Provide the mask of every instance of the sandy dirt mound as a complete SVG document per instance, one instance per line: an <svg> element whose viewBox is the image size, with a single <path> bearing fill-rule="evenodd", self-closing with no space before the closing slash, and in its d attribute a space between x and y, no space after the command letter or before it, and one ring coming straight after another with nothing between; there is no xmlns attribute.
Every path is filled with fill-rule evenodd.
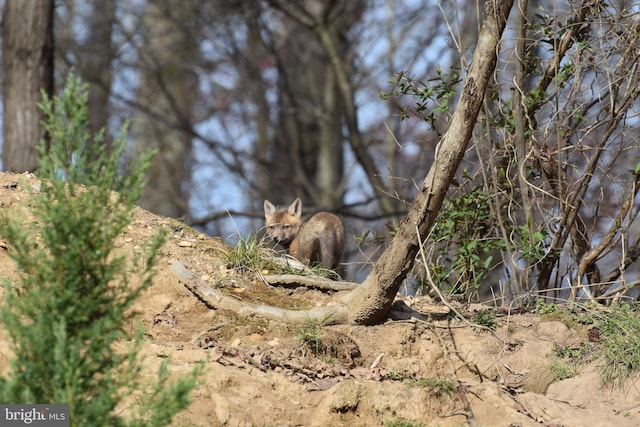
<svg viewBox="0 0 640 427"><path fill-rule="evenodd" d="M162 249L158 275L135 307L148 337L141 351L150 376L169 357L171 371L176 375L190 371L200 360L207 364L189 408L176 416L174 426L383 426L399 420L425 426L640 426L640 382L630 382L621 390L600 387L597 371L598 360L585 359L579 362L576 376L555 382L554 364L558 362L558 349L599 345L589 342L587 326L524 314L510 315L498 312L495 332L478 330L450 316L430 321L390 321L371 327L349 325L326 327L311 331L318 332L318 347L301 338L310 332L301 326L292 326L212 309L199 300L169 271L171 263L178 260L204 281L242 300L297 309L324 305L336 296L304 288L282 289L269 287L252 276L227 268L223 256L230 250L217 238L207 237L174 220L156 216L136 208L131 224L118 241L118 250L133 253L140 250L158 228L168 229L169 239ZM0 174L0 209L4 213L16 208L28 209L28 188L38 183L34 176ZM0 235L0 277L14 281L18 274L7 253L11 250ZM0 370L4 370L11 355L6 333L0 329ZM461 307L470 317L479 307ZM426 301L411 301L414 307Z"/></svg>

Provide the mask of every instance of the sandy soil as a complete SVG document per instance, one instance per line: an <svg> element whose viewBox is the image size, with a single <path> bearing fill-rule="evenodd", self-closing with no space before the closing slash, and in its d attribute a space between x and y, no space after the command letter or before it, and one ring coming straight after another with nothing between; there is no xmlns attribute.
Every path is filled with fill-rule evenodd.
<svg viewBox="0 0 640 427"><path fill-rule="evenodd" d="M174 220L158 217L136 208L131 224L118 241L119 252L135 253L159 227L169 229L169 238L162 250L158 276L136 306L148 336L141 350L150 376L166 358L170 358L170 370L176 375L189 371L200 361L207 363L190 407L177 415L174 426L384 426L399 420L425 426L640 426L640 381L629 382L622 390L601 387L597 372L598 360L588 356L574 361L578 368L577 376L556 382L552 367L558 360L557 349L595 348L600 344L589 341L588 326L525 313L515 314L496 312L496 331L480 331L450 316L429 321L389 321L373 326L342 325L322 328L321 346L319 354L301 340L302 328L209 308L199 300L170 272L171 262L180 261L204 281L242 300L263 303L276 303L285 308L300 308L324 305L337 296L304 288L282 289L269 287L251 275L226 268L223 255L229 249L219 239L205 236ZM17 208L28 209L28 187L38 184L34 176L0 174L0 213ZM0 277L14 280L18 274L8 255L9 248L0 235ZM422 312L442 312L444 308L420 299L407 302ZM6 366L10 353L6 335L0 328L0 367ZM470 318L479 306L459 307ZM447 387L459 383L459 389Z"/></svg>

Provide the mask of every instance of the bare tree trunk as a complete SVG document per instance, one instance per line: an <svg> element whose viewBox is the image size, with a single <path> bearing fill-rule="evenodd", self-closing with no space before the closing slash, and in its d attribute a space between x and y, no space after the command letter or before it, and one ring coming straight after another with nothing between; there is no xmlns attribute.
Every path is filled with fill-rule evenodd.
<svg viewBox="0 0 640 427"><path fill-rule="evenodd" d="M115 20L115 0L90 0L90 12L86 16L89 35L86 43L81 47L80 70L83 78L89 85L88 109L89 125L92 135L98 133L102 128L106 128L109 117L109 99L111 91L112 73L112 63L114 56L114 50L112 44L112 27Z"/></svg>
<svg viewBox="0 0 640 427"><path fill-rule="evenodd" d="M51 96L53 92L53 59L54 47L53 28L54 0L5 0L2 25L3 111L3 136L2 159L4 170L18 172L36 169L36 145L45 138L44 130L40 123L43 117L37 106L41 99L41 89Z"/></svg>
<svg viewBox="0 0 640 427"><path fill-rule="evenodd" d="M376 167L360 131L356 112L355 95L355 88L350 79L350 60L346 54L347 48L345 30L353 24L362 12L361 4L353 2L301 2L285 0L269 0L272 5L281 10L314 35L317 40L312 41L322 52L324 62L320 71L331 79L332 92L325 91L324 101L340 107L339 113L344 117L344 126L348 132L347 139L358 162L364 170L383 213L390 214L396 211L395 202L389 195L388 186L384 181ZM341 149L341 145L336 148L334 141L333 146L329 143L319 149L324 158L319 158L319 179L316 183L326 183L335 187L335 183L331 181L330 175L336 173L328 166L337 160L335 157ZM350 16L352 20L346 20L344 16ZM323 167L328 173L323 174Z"/></svg>
<svg viewBox="0 0 640 427"><path fill-rule="evenodd" d="M390 214L396 211L395 202L389 195L386 184L378 171L372 158L368 152L359 127L355 101L355 89L351 83L345 62L338 54L339 50L338 42L339 38L337 32L321 21L320 25L314 24L313 26L330 60L332 71L335 75L337 85L349 134L349 142L356 158L365 172L382 210L386 214Z"/></svg>
<svg viewBox="0 0 640 427"><path fill-rule="evenodd" d="M417 197L390 244L378 260L372 271L360 287L343 298L342 302L349 308L351 322L365 324L373 324L383 319L389 311L394 298L407 274L412 267L419 248L418 236L424 239L435 220L447 191L470 140L484 96L485 90L495 68L499 43L514 0L490 0L486 2L484 20L472 62L462 92L460 100L449 127L436 149L435 160L425 179Z"/></svg>
<svg viewBox="0 0 640 427"><path fill-rule="evenodd" d="M288 203L301 194L305 203L333 211L342 206L344 189L343 157L345 140L352 138L354 127L347 123L352 109L345 99L352 103L353 92L351 87L348 99L343 96L342 77L336 70L334 62L342 64L342 73L352 60L349 54L351 41L345 34L345 29L354 26L362 16L363 1L341 2L275 2L271 5L286 12L294 21L288 27L284 38L274 50L279 70L279 116L280 124L276 130L273 146L268 164L276 165L264 188L286 188L285 193L280 192L276 198L277 202ZM308 21L321 23L323 34L331 39L333 51L329 51L317 33L313 24ZM345 139L345 126L349 135ZM285 161L289 168L281 167Z"/></svg>
<svg viewBox="0 0 640 427"><path fill-rule="evenodd" d="M338 101L334 75L326 57L313 33L297 23L292 26L285 40L278 56L279 67L280 107L279 120L281 124L276 131L270 163L274 165L271 180L270 189L286 187L285 194L276 194L278 203L288 203L301 194L305 203L331 210L341 207L343 191L339 191L343 175L343 141L341 117L341 109ZM282 186L282 183L293 181L292 185ZM281 167L286 163L291 166L287 168Z"/></svg>
<svg viewBox="0 0 640 427"><path fill-rule="evenodd" d="M170 0L165 2L148 2L143 21L147 48L139 51L140 73L139 99L141 105L148 106L144 111L137 110L131 131L136 147L141 150L157 149L149 174L149 181L141 196L141 206L157 214L177 218L188 213L188 196L185 183L189 176L188 164L191 160L192 140L192 108L197 96L197 76L191 67L197 54L196 29L189 25L193 10L180 0Z"/></svg>

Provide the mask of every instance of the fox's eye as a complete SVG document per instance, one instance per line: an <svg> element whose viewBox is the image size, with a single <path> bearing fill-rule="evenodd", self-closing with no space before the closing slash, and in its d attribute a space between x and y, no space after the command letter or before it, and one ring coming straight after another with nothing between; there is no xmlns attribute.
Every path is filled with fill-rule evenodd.
<svg viewBox="0 0 640 427"><path fill-rule="evenodd" d="M284 226L283 224L283 229L286 230L288 230L291 226L287 224L285 224Z"/></svg>
<svg viewBox="0 0 640 427"><path fill-rule="evenodd" d="M271 230L275 227L272 225L268 225L265 227L269 230Z"/></svg>

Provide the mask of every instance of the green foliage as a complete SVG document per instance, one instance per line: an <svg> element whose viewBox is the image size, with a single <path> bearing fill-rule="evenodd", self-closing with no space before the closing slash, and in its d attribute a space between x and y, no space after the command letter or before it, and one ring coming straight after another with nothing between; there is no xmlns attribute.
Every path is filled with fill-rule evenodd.
<svg viewBox="0 0 640 427"><path fill-rule="evenodd" d="M326 351L325 346L322 340L322 329L327 323L331 315L321 320L317 320L309 319L302 324L298 332L298 337L302 344L303 353L309 352L315 355L319 355Z"/></svg>
<svg viewBox="0 0 640 427"><path fill-rule="evenodd" d="M432 393L439 398L445 396L451 396L455 393L457 388L456 384L452 381L447 379L441 378L421 378L414 381L408 383L408 387L420 387L428 389Z"/></svg>
<svg viewBox="0 0 640 427"><path fill-rule="evenodd" d="M542 299L538 299L536 307L534 311L536 315L541 316L558 312L564 310L564 308L556 304L548 304Z"/></svg>
<svg viewBox="0 0 640 427"><path fill-rule="evenodd" d="M454 97L457 93L457 89L462 80L458 73L452 72L451 74L443 73L440 67L437 67L435 76L427 83L417 81L412 77L407 76L404 72L397 73L389 83L395 87L389 92L380 92L381 98L385 100L393 97L398 98L409 96L414 99L414 108L399 104L400 116L402 120L415 116L420 118L429 123L432 129L437 132L437 128L436 124L439 114L448 113L450 98Z"/></svg>
<svg viewBox="0 0 640 427"><path fill-rule="evenodd" d="M538 300L534 311L536 315L543 317L549 320L557 320L565 323L568 327L575 328L580 325L589 325L594 323L594 318L591 311L579 308L573 309L561 304L547 304L542 299Z"/></svg>
<svg viewBox="0 0 640 427"><path fill-rule="evenodd" d="M433 226L429 239L431 246L427 258L428 268L432 279L451 295L470 300L476 296L480 287L491 271L504 261L495 254L501 254L509 244L515 256L533 262L542 259L548 250L548 236L544 230L508 223L503 224L505 233L499 228L494 211L499 206L492 206L495 202L492 194L479 187L445 200ZM509 236L508 242L503 238L505 234Z"/></svg>
<svg viewBox="0 0 640 427"><path fill-rule="evenodd" d="M490 330L495 330L496 328L495 314L491 310L482 309L473 314L472 322L476 325L486 328Z"/></svg>
<svg viewBox="0 0 640 427"><path fill-rule="evenodd" d="M126 147L126 127L108 151L102 140L102 133L96 136L92 148L88 149L90 138L87 128L87 89L78 79L70 75L61 96L50 99L45 96L41 106L45 116L44 125L51 138L49 148L42 143L39 149L38 174L43 180L40 192L30 195L35 221L27 221L22 217L2 218L0 232L12 247L11 256L19 268L20 280L16 283L4 283L6 300L0 310L1 318L12 341L13 357L8 376L0 378L0 398L3 402L24 403L69 403L71 426L103 426L107 425L158 426L168 423L176 412L188 405L190 391L195 385L197 370L188 376L169 382L167 366L163 364L157 382L150 384L142 378L142 368L137 356L143 334L137 333L128 352L115 351L114 343L127 339L124 328L135 320L131 308L143 290L150 286L163 236L160 232L148 244L146 254L129 265L124 257L115 253L116 239L130 222L130 215L145 183L144 175L150 164L150 154L142 155L125 176L119 164ZM125 417L114 410L123 401L131 410ZM131 284L129 271L137 271L139 283Z"/></svg>
<svg viewBox="0 0 640 427"><path fill-rule="evenodd" d="M584 343L576 347L565 347L555 344L553 350L556 360L551 367L555 380L558 381L574 377L578 374L580 365L588 363L591 359L593 349L591 345L587 343Z"/></svg>
<svg viewBox="0 0 640 427"><path fill-rule="evenodd" d="M265 243L263 238L258 238L258 235L252 235L246 239L240 238L236 246L224 255L224 260L227 267L243 272L259 272L265 270L270 270L278 274L295 274L308 273L320 277L340 279L334 271L324 268L319 265L311 265L307 266L302 270L295 265L289 263L285 260L280 262L277 257L277 252L271 248L265 247Z"/></svg>
<svg viewBox="0 0 640 427"><path fill-rule="evenodd" d="M514 228L514 234L519 237L521 258L526 259L530 262L534 263L544 258L547 248L547 246L545 242L547 238L547 232L541 229L537 230L532 230L527 226L522 225Z"/></svg>
<svg viewBox="0 0 640 427"><path fill-rule="evenodd" d="M640 370L640 315L636 305L625 305L613 306L611 312L599 317L597 322L597 326L600 332L602 351L601 355L602 363L599 368L601 379L605 385L609 385L622 387L627 379L637 374Z"/></svg>
<svg viewBox="0 0 640 427"><path fill-rule="evenodd" d="M551 367L551 370L554 376L555 381L560 381L574 377L578 374L578 365L574 363L568 363L563 360L556 360Z"/></svg>
<svg viewBox="0 0 640 427"><path fill-rule="evenodd" d="M269 261L271 253L263 245L263 241L256 236L258 235L253 235L246 239L240 238L236 246L232 250L225 254L225 264L230 268L245 271L260 271L264 269L277 269L276 263Z"/></svg>
<svg viewBox="0 0 640 427"><path fill-rule="evenodd" d="M445 201L432 230L432 239L440 243L437 247L439 263L447 264L449 268L439 268L432 266L430 271L441 272L443 276L434 278L437 283L448 284L448 293L463 295L468 299L472 297L479 287L481 282L495 265L491 252L504 247L504 240L495 237L495 220L490 211L490 195L480 189L476 189L470 192Z"/></svg>
<svg viewBox="0 0 640 427"><path fill-rule="evenodd" d="M397 381L403 381L407 379L406 375L400 372L395 368L392 368L388 375L390 380Z"/></svg>
<svg viewBox="0 0 640 427"><path fill-rule="evenodd" d="M320 353L322 341L321 340L322 330L322 326L321 322L309 320L301 325L298 333L298 337L302 343L303 349L311 351L311 353L316 354Z"/></svg>
<svg viewBox="0 0 640 427"><path fill-rule="evenodd" d="M359 248L361 248L368 244L379 244L384 242L390 237L393 237L397 231L397 227L393 227L389 229L389 237L386 236L382 234L378 234L370 230L362 231L359 235L354 237L354 241Z"/></svg>

